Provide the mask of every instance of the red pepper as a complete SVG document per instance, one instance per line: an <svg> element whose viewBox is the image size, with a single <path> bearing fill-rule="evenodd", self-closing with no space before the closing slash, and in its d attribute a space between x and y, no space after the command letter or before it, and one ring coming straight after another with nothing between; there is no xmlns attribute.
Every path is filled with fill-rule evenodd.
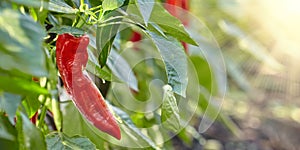
<svg viewBox="0 0 300 150"><path fill-rule="evenodd" d="M177 8L175 7L178 7L188 11L188 9L189 11L188 0L166 0L166 4L165 7L170 13L171 14L179 19L184 24L182 25L188 26L189 21L185 14ZM187 43L183 42L182 43L182 44L185 49L186 53L188 52L188 47Z"/></svg>
<svg viewBox="0 0 300 150"><path fill-rule="evenodd" d="M166 8L169 9L171 8L172 9L168 11L174 16L178 16L178 13L175 7L173 7L173 9L169 6L168 8L168 5L171 5L179 7L185 10L189 10L188 1L189 0L166 0L166 4L168 4Z"/></svg>
<svg viewBox="0 0 300 150"><path fill-rule="evenodd" d="M30 121L34 124L36 124L36 122L38 118L38 112L36 112L30 119Z"/></svg>
<svg viewBox="0 0 300 150"><path fill-rule="evenodd" d="M181 3L181 7L186 10L189 10L188 0L182 0Z"/></svg>
<svg viewBox="0 0 300 150"><path fill-rule="evenodd" d="M86 34L80 37L76 37L67 33L59 35L56 44L56 60L59 71L64 84L67 91L71 96L76 106L83 115L96 127L102 131L107 133L113 136L118 139L122 138L121 137L120 129L116 121L105 102L103 96L84 70L86 66L88 59L87 47L89 43L89 38Z"/></svg>
<svg viewBox="0 0 300 150"><path fill-rule="evenodd" d="M180 10L175 7L179 7L183 9L188 11L189 9L188 0L168 0L164 1L166 2L165 8L169 11L169 13L176 17L182 21L183 25L187 26L189 21L188 20L184 14L178 11ZM141 35L140 33L134 32L130 39L130 41L135 42L140 41L142 36ZM181 42L186 52L188 52L188 47L187 43L183 42ZM134 49L135 49L137 50L138 49L134 47Z"/></svg>
<svg viewBox="0 0 300 150"><path fill-rule="evenodd" d="M133 32L130 39L131 42L138 42L142 39L142 35L140 33L133 31ZM134 43L133 48L134 50L138 51L139 49Z"/></svg>
<svg viewBox="0 0 300 150"><path fill-rule="evenodd" d="M177 15L176 7L173 6L178 6L177 2L178 4L177 0L166 0L166 4L165 7L169 12L171 14L174 16L178 16Z"/></svg>
<svg viewBox="0 0 300 150"><path fill-rule="evenodd" d="M132 37L131 35L130 41L135 42L137 42L141 40L142 38L141 34L137 32L133 32Z"/></svg>

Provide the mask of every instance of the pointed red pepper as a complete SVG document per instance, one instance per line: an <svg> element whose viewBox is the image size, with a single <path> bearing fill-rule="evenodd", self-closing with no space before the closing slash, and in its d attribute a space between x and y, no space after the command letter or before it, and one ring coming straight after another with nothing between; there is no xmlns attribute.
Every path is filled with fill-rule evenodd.
<svg viewBox="0 0 300 150"><path fill-rule="evenodd" d="M120 129L114 117L106 104L102 95L98 89L89 77L84 69L85 69L88 59L87 47L89 43L89 38L86 34L80 37L76 37L67 33L59 35L56 44L56 60L59 71L64 84L67 91L71 96L74 103L81 113L96 127L102 131L107 133L113 136L118 139L122 138L121 137Z"/></svg>

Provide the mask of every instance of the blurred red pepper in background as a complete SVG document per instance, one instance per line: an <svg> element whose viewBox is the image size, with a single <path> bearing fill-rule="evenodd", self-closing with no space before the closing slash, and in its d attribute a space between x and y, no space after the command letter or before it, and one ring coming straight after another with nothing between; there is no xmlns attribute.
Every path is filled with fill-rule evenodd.
<svg viewBox="0 0 300 150"><path fill-rule="evenodd" d="M132 37L131 35L130 41L135 42L137 42L141 40L142 38L141 34L137 32L133 32Z"/></svg>
<svg viewBox="0 0 300 150"><path fill-rule="evenodd" d="M187 11L189 10L189 5L188 0L166 0L165 3L165 7L169 12L171 14L176 17L182 22L184 26L188 26L189 22L188 18L186 17L184 12L179 8L181 8ZM130 41L135 42L137 42L141 40L142 38L141 34L137 32L133 32L132 37L131 35ZM183 42L182 43L182 44L187 54L188 50L188 47L187 43ZM137 50L138 49L134 48L135 49Z"/></svg>
<svg viewBox="0 0 300 150"><path fill-rule="evenodd" d="M188 11L189 9L189 5L188 0L166 0L165 8L171 13L169 14L171 14L176 17L182 22L184 26L188 26L189 22L188 18L186 17L185 12L184 12L179 8L181 8ZM186 52L187 54L188 52L188 47L187 43L183 42L182 43L182 44Z"/></svg>

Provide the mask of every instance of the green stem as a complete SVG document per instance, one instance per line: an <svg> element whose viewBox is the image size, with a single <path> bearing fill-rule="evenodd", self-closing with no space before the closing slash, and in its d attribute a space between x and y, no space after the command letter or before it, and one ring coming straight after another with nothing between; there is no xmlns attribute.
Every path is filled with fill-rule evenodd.
<svg viewBox="0 0 300 150"><path fill-rule="evenodd" d="M98 27L103 27L111 25L124 24L133 25L137 25L133 22L125 21L120 21L116 22L112 22L104 24L98 25Z"/></svg>
<svg viewBox="0 0 300 150"><path fill-rule="evenodd" d="M113 16L115 17L111 17L107 19L102 21L103 22L98 22L100 23L104 23L112 20L119 19L129 19L127 17L123 16Z"/></svg>
<svg viewBox="0 0 300 150"><path fill-rule="evenodd" d="M80 0L80 5L84 5L84 3L85 5L84 0Z"/></svg>
<svg viewBox="0 0 300 150"><path fill-rule="evenodd" d="M42 111L40 115L38 126L41 130L43 127L44 120L46 115L47 108L45 104L47 100L47 98L45 97L42 102Z"/></svg>
<svg viewBox="0 0 300 150"><path fill-rule="evenodd" d="M67 102L67 104L72 102L72 100L68 100L64 101L59 101L60 104L66 104Z"/></svg>
<svg viewBox="0 0 300 150"><path fill-rule="evenodd" d="M60 110L60 104L58 100L59 99L52 98L51 100L52 104L52 108L54 121L57 131L60 132L62 128L62 114Z"/></svg>
<svg viewBox="0 0 300 150"><path fill-rule="evenodd" d="M74 21L72 25L73 28L77 23L78 22L77 19L78 21L78 16L76 16Z"/></svg>
<svg viewBox="0 0 300 150"><path fill-rule="evenodd" d="M102 5L98 5L100 6L93 7L88 10L92 11L97 9L101 9L102 7Z"/></svg>
<svg viewBox="0 0 300 150"><path fill-rule="evenodd" d="M104 15L105 11L104 12L102 8L99 12L99 17L98 21L101 22Z"/></svg>

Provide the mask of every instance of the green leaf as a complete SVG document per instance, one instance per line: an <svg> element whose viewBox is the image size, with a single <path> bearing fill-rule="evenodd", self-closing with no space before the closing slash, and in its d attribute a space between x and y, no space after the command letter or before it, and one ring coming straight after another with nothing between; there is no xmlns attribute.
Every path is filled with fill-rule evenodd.
<svg viewBox="0 0 300 150"><path fill-rule="evenodd" d="M79 9L75 9L66 4L65 2L61 1L54 0L50 0L50 2L48 2L37 0L10 0L13 2L22 5L29 6L27 7L41 8L49 10L55 12L69 14L75 14L78 10Z"/></svg>
<svg viewBox="0 0 300 150"><path fill-rule="evenodd" d="M164 29L164 32L178 39L178 40L186 42L193 45L198 45L190 36L185 29L182 23L176 18L170 14L159 4L155 4L150 18L149 22L153 22L157 24L163 29Z"/></svg>
<svg viewBox="0 0 300 150"><path fill-rule="evenodd" d="M41 1L35 0L29 0L31 1L25 0L11 0L12 2L22 5L32 7L37 8L41 7L42 3L41 5Z"/></svg>
<svg viewBox="0 0 300 150"><path fill-rule="evenodd" d="M97 60L94 55L90 48L88 51L89 59L86 67L87 71L91 72L92 73L102 79L109 81L119 82L123 82L125 80L122 80L113 74L117 74L116 73L112 74L110 70L105 66L102 68L99 66ZM96 49L95 39L94 37L90 35L90 46L95 49ZM125 63L127 63L126 61Z"/></svg>
<svg viewBox="0 0 300 150"><path fill-rule="evenodd" d="M34 125L33 125L27 117L22 113L18 114L17 115L17 122L16 126L18 131L18 141L20 145L20 149L38 149L42 150L46 149L46 146L43 133Z"/></svg>
<svg viewBox="0 0 300 150"><path fill-rule="evenodd" d="M108 58L107 66L110 68L114 75L118 77L121 81L125 82L129 87L136 91L138 91L138 83L136 78L132 70L126 60L114 50L112 50Z"/></svg>
<svg viewBox="0 0 300 150"><path fill-rule="evenodd" d="M14 119L16 112L17 109L21 101L21 97L18 95L7 93L3 92L5 93L0 92L0 111L3 110L5 111L8 116L9 120L12 124L14 123Z"/></svg>
<svg viewBox="0 0 300 150"><path fill-rule="evenodd" d="M36 83L32 81L25 80L20 78L8 76L4 76L0 74L0 81L1 81L0 85L0 89L4 90L5 91L17 94L26 95L34 93L47 94L48 94L48 90L45 90L47 89L41 87Z"/></svg>
<svg viewBox="0 0 300 150"><path fill-rule="evenodd" d="M36 76L46 76L48 75L46 67L45 55L42 49L42 44L45 33L41 26L32 20L32 18L26 15L23 15L15 11L8 9L0 10L0 68L10 71L14 70L18 70L22 72Z"/></svg>
<svg viewBox="0 0 300 150"><path fill-rule="evenodd" d="M102 4L103 10L106 11L113 10L120 7L124 4L125 0L104 0Z"/></svg>
<svg viewBox="0 0 300 150"><path fill-rule="evenodd" d="M103 80L118 82L123 82L125 83L133 89L137 89L137 82L136 78L132 72L132 71L129 65L123 57L113 50L112 51L108 57L107 66L111 69L112 73L108 70L106 71L107 67L100 68L100 66L98 65L93 53L90 50L88 51L89 55L89 60L86 69L100 78L105 79ZM92 36L90 36L90 41L91 39L90 46L91 46L96 49L96 46L94 40L95 38ZM116 64L118 65L113 65Z"/></svg>
<svg viewBox="0 0 300 150"><path fill-rule="evenodd" d="M162 28L158 25L156 23L150 22L149 24L151 25L148 25L147 29L153 32L158 33L162 36L165 37L167 37L164 32Z"/></svg>
<svg viewBox="0 0 300 150"><path fill-rule="evenodd" d="M226 91L227 81L226 76L226 72L223 55L220 50L217 43L213 40L214 38L210 35L207 37L201 37L197 32L192 35L195 40L200 44L198 47L193 46L192 45L190 50L189 48L190 55L195 58L192 58L194 62L195 69L197 69L198 76L203 80L200 84L203 86L204 84L202 85L203 81L207 83L207 85L211 84L211 88L208 88L212 95L224 95ZM206 70L210 72L210 74L212 81L204 81L206 76L210 76L208 74L204 75L205 71L203 70ZM200 67L198 63L200 63L200 64L203 68ZM199 57L197 58L194 57L194 56Z"/></svg>
<svg viewBox="0 0 300 150"><path fill-rule="evenodd" d="M143 19L146 25L147 25L149 20L152 13L152 12L155 2L154 0L136 0L137 7L138 7L140 12L143 17Z"/></svg>
<svg viewBox="0 0 300 150"><path fill-rule="evenodd" d="M61 1L50 0L48 7L45 8L47 9L54 12L69 14L74 14L78 12L78 9L75 9L66 4L65 2Z"/></svg>
<svg viewBox="0 0 300 150"><path fill-rule="evenodd" d="M110 105L113 109L116 114L120 117L126 126L131 132L131 134L132 134L141 141L145 142L145 143L149 144L150 147L154 149L159 149L156 145L151 139L147 137L135 126L130 117L128 114L117 107L115 107L111 105Z"/></svg>
<svg viewBox="0 0 300 150"><path fill-rule="evenodd" d="M69 103L65 108L64 114L63 131L65 133L69 136L79 135L84 136L88 138L96 145L98 149L104 149L103 144L104 140L114 144L115 145L117 145L132 148L137 148L154 147L155 145L152 141L140 132L134 125L130 123L129 116L123 112L122 112L118 110L113 107L114 111L122 118L124 118L124 123L120 123L121 133L122 137L120 141L119 141L108 135L102 132L97 129L92 125L81 115L73 104L74 103Z"/></svg>
<svg viewBox="0 0 300 150"><path fill-rule="evenodd" d="M10 149L10 150L14 149L18 149L17 136L17 132L13 126L9 121L8 118L3 115L0 115L0 141L1 149Z"/></svg>
<svg viewBox="0 0 300 150"><path fill-rule="evenodd" d="M188 135L187 131L186 130L188 129L185 128L179 132L177 136L187 145L191 147L193 143L193 139L192 136Z"/></svg>
<svg viewBox="0 0 300 150"><path fill-rule="evenodd" d="M81 29L69 26L64 25L62 26L55 26L48 31L48 33L56 33L58 34L69 33L73 35L83 35L85 32L82 30Z"/></svg>
<svg viewBox="0 0 300 150"><path fill-rule="evenodd" d="M65 108L66 109L62 112L63 114L63 120L64 118L63 125L63 132L69 136L74 136L79 135L84 136L88 138L95 144L98 149L104 149L104 144L103 146L104 139L99 135L97 133L102 131L95 132L89 128L88 123L82 116L74 105L73 103L69 103Z"/></svg>
<svg viewBox="0 0 300 150"><path fill-rule="evenodd" d="M112 48L112 45L116 35L118 31L119 25L117 24L111 24L113 25L108 25L100 27L101 26L97 27L96 34L96 47L97 49L100 53L99 58L99 62L101 66L105 66L107 61L107 58Z"/></svg>
<svg viewBox="0 0 300 150"><path fill-rule="evenodd" d="M22 106L25 108L27 115L28 113L29 118L30 118L37 112L40 107L41 104L39 100L38 101L39 94L30 94L26 95L26 96L22 102Z"/></svg>
<svg viewBox="0 0 300 150"><path fill-rule="evenodd" d="M1 122L0 131L0 138L3 139L9 140L11 141L15 141L17 136L16 137L16 132L14 128L10 122L9 121L7 117L2 114L0 116L0 124Z"/></svg>
<svg viewBox="0 0 300 150"><path fill-rule="evenodd" d="M76 149L78 150L82 149L87 150L95 150L96 148L94 144L87 138L78 136L69 137L66 135L62 133L58 133L54 132L56 133L51 133L46 136L47 149L52 150L50 149L63 150L61 149L68 150L72 150Z"/></svg>
<svg viewBox="0 0 300 150"><path fill-rule="evenodd" d="M92 61L89 59L87 64L86 67L87 71L88 71L100 78L105 80L108 81L115 81L119 79L112 79L117 77L113 77L113 75L109 72L101 68L100 67L100 66L96 64Z"/></svg>
<svg viewBox="0 0 300 150"><path fill-rule="evenodd" d="M194 67L196 72L197 72L198 80L200 85L205 88L211 93L214 95L217 93L218 89L217 90L217 85L213 75L214 72L211 69L210 65L209 65L207 60L204 60L206 59L202 57L197 55L192 55L194 56L190 56L189 58L193 64Z"/></svg>
<svg viewBox="0 0 300 150"><path fill-rule="evenodd" d="M161 120L165 128L169 129L175 132L177 132L180 128L181 127L180 122L179 110L177 104L176 99L172 91L172 87L170 85L166 85L163 87L164 93L163 102L161 108Z"/></svg>
<svg viewBox="0 0 300 150"><path fill-rule="evenodd" d="M59 25L59 21L58 20L53 14L49 13L47 15L48 20L50 23L50 24L54 26L54 27ZM51 29L50 28L50 30L51 30Z"/></svg>
<svg viewBox="0 0 300 150"><path fill-rule="evenodd" d="M153 32L152 32L147 33L149 34L152 40L159 51L165 64L168 79L168 83L172 88L174 92L184 97L186 96L186 90L188 81L187 74L187 60L182 46L181 43L177 41L177 40L170 36L166 38L159 35Z"/></svg>

